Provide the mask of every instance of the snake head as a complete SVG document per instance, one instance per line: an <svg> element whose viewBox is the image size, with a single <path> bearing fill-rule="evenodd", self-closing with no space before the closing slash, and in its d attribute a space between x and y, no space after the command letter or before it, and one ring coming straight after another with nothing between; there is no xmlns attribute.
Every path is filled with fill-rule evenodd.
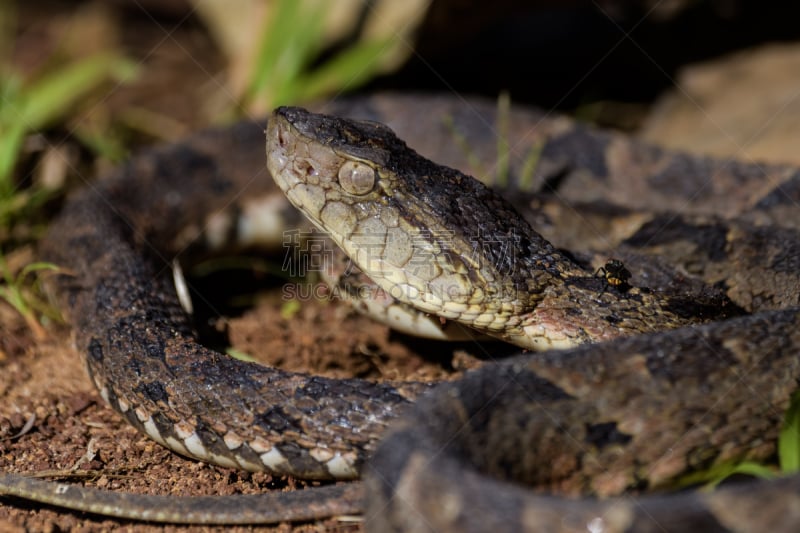
<svg viewBox="0 0 800 533"><path fill-rule="evenodd" d="M317 225L331 232L329 225L336 226L346 222L336 205L336 199L343 199L349 204L362 199L366 205L378 199L380 194L371 194L378 183L379 170L386 167L393 151L402 143L387 126L373 122L345 120L313 113L294 107L280 107L274 113L267 130L267 149L268 165L274 179L293 204ZM336 214L324 212L326 208L335 210ZM340 227L342 233L347 233L348 227Z"/></svg>
<svg viewBox="0 0 800 533"><path fill-rule="evenodd" d="M363 271L392 297L427 313L433 313L491 332L505 328L509 317L529 308L536 293L529 288L533 263L541 276L550 276L541 267L553 264L554 250L502 198L473 178L425 159L395 136L391 129L381 124L315 114L299 108L283 107L274 110L267 129L267 162L273 178L294 205L317 226L327 233Z"/></svg>

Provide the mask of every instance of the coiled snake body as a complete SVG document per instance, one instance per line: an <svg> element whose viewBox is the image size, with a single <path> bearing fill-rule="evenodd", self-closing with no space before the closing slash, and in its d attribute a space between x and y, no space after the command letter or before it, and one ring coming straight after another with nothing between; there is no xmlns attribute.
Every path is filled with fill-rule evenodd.
<svg viewBox="0 0 800 533"><path fill-rule="evenodd" d="M457 383L441 385L409 410L407 403L430 387L417 384L376 384L309 377L236 361L199 346L162 270L164 264L196 236L211 212L221 233L254 239L246 223L236 224L218 209L232 197L254 197L267 177L257 153L246 152L259 136L251 126L198 136L189 143L144 155L69 204L44 243L45 254L72 273L59 281L58 294L73 323L91 375L104 398L136 427L177 452L224 465L314 478L355 477L367 456L368 527L376 531L590 530L594 531L791 530L800 524L799 478L724 488L714 494L575 502L528 493L516 483L534 484L566 494L591 493L606 496L662 487L690 470L772 454L783 414L800 376L796 271L800 262L796 192L800 173L786 167L761 167L671 154L616 136L594 132L521 110L512 116L511 126L542 152L533 177L568 203L584 203L591 221L601 193L639 225L621 230L617 248L632 271L642 256L630 249L651 249L726 291L736 305L709 288L687 295L688 280L667 276L660 260L641 263L648 280L623 291L608 285L577 253L575 261L513 217L510 205L463 175L421 159L384 127L281 109L270 121L268 136L269 167L291 200L331 235L378 284L403 300L529 347L559 347L591 341L602 343L518 357L471 373ZM441 117L491 138L492 107L479 102L461 105L444 98L377 97L332 112L388 121L401 132L418 127L434 139L426 145L411 132L401 134L452 162ZM207 500L179 511L147 509L154 502L126 501L127 516L153 520L253 521L304 518L358 510L349 488L333 487L296 505L279 497L255 510ZM5 475L0 483L4 492L68 505L38 485ZM545 208L527 213L544 227L559 217ZM643 197L658 203L657 215L643 218ZM424 255L435 260L433 269L410 271ZM358 236L385 238L381 245L358 246ZM89 511L104 512L121 503L99 500ZM631 186L617 183L628 172L642 174ZM240 200L235 211L243 221L252 205ZM385 426L402 410L409 412L387 432ZM525 166L522 157L510 165L514 172ZM614 243L614 230L601 235Z"/></svg>

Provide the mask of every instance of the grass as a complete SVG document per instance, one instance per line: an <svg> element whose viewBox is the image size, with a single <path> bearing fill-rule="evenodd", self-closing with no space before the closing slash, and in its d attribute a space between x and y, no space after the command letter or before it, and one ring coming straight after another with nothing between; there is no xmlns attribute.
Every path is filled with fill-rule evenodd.
<svg viewBox="0 0 800 533"><path fill-rule="evenodd" d="M44 204L59 192L20 175L19 171L26 141L32 136L64 122L74 114L77 107L103 84L111 80L119 81L131 78L135 71L132 64L116 53L105 52L78 59L61 61L56 52L44 69L32 75L26 75L12 63L13 43L11 39L15 34L15 12L10 2L4 0L0 5L0 275L0 297L19 312L36 338L43 339L44 331L37 316L56 317L56 313L46 304L39 291L39 273L56 269L54 265L35 262L28 264L13 273L5 256L21 243L26 244L35 238L40 228L35 223Z"/></svg>
<svg viewBox="0 0 800 533"><path fill-rule="evenodd" d="M800 391L796 391L793 396L790 405L785 415L784 424L780 434L778 445L778 454L781 471L786 474L800 472Z"/></svg>
<svg viewBox="0 0 800 533"><path fill-rule="evenodd" d="M336 3L324 1L279 0L261 33L263 37L258 44L256 59L240 104L246 108L253 107L256 101L260 102L259 108L270 109L283 104L303 102L339 92L355 89L373 77L385 67L384 59L401 43L395 35L376 39L361 38L324 60L320 60L326 40L324 33L324 22Z"/></svg>
<svg viewBox="0 0 800 533"><path fill-rule="evenodd" d="M116 54L98 54L93 56L56 67L32 79L25 79L6 62L0 66L3 74L0 78L0 185L0 228L6 231L18 216L41 205L50 191L34 186L30 188L20 188L14 175L25 140L30 134L41 131L67 118L81 100L109 79L122 80L131 76L133 69L129 63Z"/></svg>
<svg viewBox="0 0 800 533"><path fill-rule="evenodd" d="M704 471L695 472L683 477L676 484L681 487L701 485L707 490L711 490L730 477L738 474L752 476L765 479L771 479L781 475L787 475L796 473L800 471L800 391L796 391L793 395L788 408L784 416L784 422L779 435L778 444L778 467L750 461L719 465Z"/></svg>
<svg viewBox="0 0 800 533"><path fill-rule="evenodd" d="M452 117L446 114L443 118L443 124L450 134L451 140L463 154L469 166L476 171L476 178L487 185L505 189L512 183L511 166L513 140L509 132L509 118L512 111L511 100L509 94L502 91L498 96L495 128L497 133L495 161L489 166L479 158L476 152L470 145L466 135L458 130ZM524 191L532 191L534 187L534 175L540 161L544 144L541 140L530 145L525 152L519 174L514 181L515 186Z"/></svg>
<svg viewBox="0 0 800 533"><path fill-rule="evenodd" d="M40 340L46 338L46 333L39 320L39 316L46 316L54 320L59 318L58 314L45 300L41 295L39 273L45 271L57 271L58 267L50 263L40 262L32 262L23 267L16 275L9 269L6 261L0 255L0 272L2 276L3 284L0 284L0 297L12 306L24 319L35 339Z"/></svg>

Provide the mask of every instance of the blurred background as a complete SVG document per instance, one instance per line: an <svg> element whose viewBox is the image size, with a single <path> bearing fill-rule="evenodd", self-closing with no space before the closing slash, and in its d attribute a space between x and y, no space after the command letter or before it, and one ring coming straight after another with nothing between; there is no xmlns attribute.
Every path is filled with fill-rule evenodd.
<svg viewBox="0 0 800 533"><path fill-rule="evenodd" d="M0 0L0 271L0 296L35 323L39 305L26 286L44 266L34 264L33 246L66 193L124 158L138 146L174 140L198 129L243 118L259 120L275 105L336 98L361 91L431 91L462 95L507 96L513 101L571 114L579 120L636 133L652 141L680 149L748 160L766 159L800 164L800 153L793 149L800 99L800 2L741 0L497 0L488 3L463 0L39 0Z"/></svg>

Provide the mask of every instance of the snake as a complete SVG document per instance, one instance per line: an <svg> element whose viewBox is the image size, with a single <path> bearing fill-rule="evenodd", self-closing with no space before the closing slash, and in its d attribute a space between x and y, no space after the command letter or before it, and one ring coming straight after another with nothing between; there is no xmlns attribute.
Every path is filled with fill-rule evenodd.
<svg viewBox="0 0 800 533"><path fill-rule="evenodd" d="M644 494L666 488L687 472L743 460L762 460L774 454L783 416L797 385L799 220L796 208L800 173L792 167L724 161L673 153L618 134L603 132L521 107L501 118L489 102L440 96L377 95L328 104L320 115L297 108L280 108L268 119L266 172L262 128L250 123L199 134L183 142L146 152L69 200L42 243L42 257L63 266L53 289L75 332L76 345L102 398L136 428L177 453L224 466L316 479L364 479L363 483L318 487L296 493L186 499L118 494L1 473L0 493L101 514L162 522L243 523L306 520L338 513L364 512L369 531L757 531L793 531L800 523L800 476L731 485L710 493ZM258 198L272 187L268 174L311 222L323 228L365 274L398 301L534 351L473 370L457 381L439 384L332 379L293 373L230 358L200 345L168 273L175 258L196 248L215 249L234 239L249 245L276 238L253 221L264 219L265 202L280 226L299 223L296 211ZM502 187L507 199L453 167L479 169L453 142L454 131L466 132L470 147L496 146L498 122L509 139L516 135L532 148L508 165L516 179ZM599 275L589 253L566 250L580 238L572 234L551 245L561 218L589 220L590 236L612 246L632 275L630 282ZM409 147L400 137L437 157L437 164Z"/></svg>

